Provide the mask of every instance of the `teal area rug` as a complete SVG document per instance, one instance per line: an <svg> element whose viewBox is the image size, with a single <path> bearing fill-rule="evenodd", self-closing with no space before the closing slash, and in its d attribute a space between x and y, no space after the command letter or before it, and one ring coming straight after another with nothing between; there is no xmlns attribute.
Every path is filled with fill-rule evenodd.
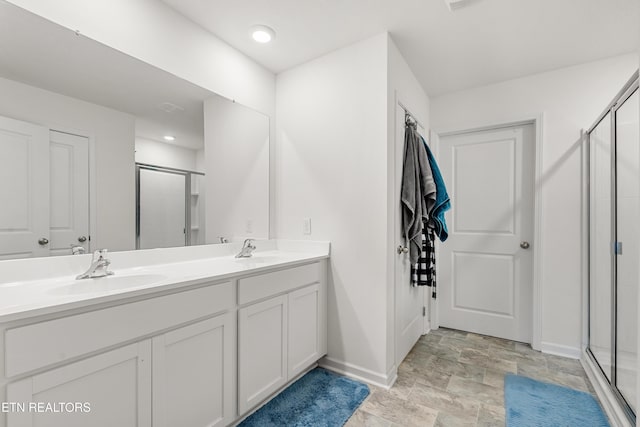
<svg viewBox="0 0 640 427"><path fill-rule="evenodd" d="M518 375L506 375L505 380L505 395L506 423L507 427L545 427L549 426L560 427L609 427L608 421L599 404L592 395L569 388L542 382Z"/></svg>
<svg viewBox="0 0 640 427"><path fill-rule="evenodd" d="M302 377L249 417L238 426L247 427L283 427L336 427L343 426L362 402L369 394L369 389L367 385L333 373L321 368L316 368Z"/></svg>

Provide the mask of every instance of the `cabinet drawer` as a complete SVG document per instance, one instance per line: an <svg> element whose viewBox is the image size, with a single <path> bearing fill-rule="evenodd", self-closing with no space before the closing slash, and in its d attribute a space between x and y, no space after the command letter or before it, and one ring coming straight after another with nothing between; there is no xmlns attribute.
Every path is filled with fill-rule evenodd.
<svg viewBox="0 0 640 427"><path fill-rule="evenodd" d="M230 282L219 284L140 301L7 330L5 334L5 375L10 377L70 359L111 346L229 309L234 305L233 287Z"/></svg>
<svg viewBox="0 0 640 427"><path fill-rule="evenodd" d="M238 303L242 305L301 287L319 282L321 277L320 268L321 263L316 262L302 266L274 272L238 280Z"/></svg>

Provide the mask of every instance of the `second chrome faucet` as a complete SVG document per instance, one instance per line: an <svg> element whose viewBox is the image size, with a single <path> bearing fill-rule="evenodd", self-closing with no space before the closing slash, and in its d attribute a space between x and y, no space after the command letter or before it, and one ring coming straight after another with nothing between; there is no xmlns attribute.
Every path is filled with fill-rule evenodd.
<svg viewBox="0 0 640 427"><path fill-rule="evenodd" d="M239 258L244 258L251 257L253 252L256 248L255 244L254 246L255 240L253 239L246 239L240 252L234 257Z"/></svg>
<svg viewBox="0 0 640 427"><path fill-rule="evenodd" d="M77 280L103 277L115 274L114 272L109 270L108 268L111 262L107 257L107 249L101 249L103 250L98 250L93 253L92 263L91 264L87 271L81 274L76 277Z"/></svg>

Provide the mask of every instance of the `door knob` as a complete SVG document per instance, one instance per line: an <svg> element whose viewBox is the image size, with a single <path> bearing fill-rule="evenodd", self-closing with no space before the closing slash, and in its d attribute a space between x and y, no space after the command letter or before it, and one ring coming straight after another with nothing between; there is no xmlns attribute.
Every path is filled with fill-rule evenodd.
<svg viewBox="0 0 640 427"><path fill-rule="evenodd" d="M87 241L87 238L85 236L82 236L78 237L77 241L78 239L78 243L79 242L83 243Z"/></svg>
<svg viewBox="0 0 640 427"><path fill-rule="evenodd" d="M46 238L42 238L38 240L38 244L42 246L44 246L48 244L49 242L50 241Z"/></svg>
<svg viewBox="0 0 640 427"><path fill-rule="evenodd" d="M529 242L524 241L520 243L520 247L524 249L528 249L530 246Z"/></svg>
<svg viewBox="0 0 640 427"><path fill-rule="evenodd" d="M405 253L405 254L409 252L409 249L407 247L403 247L401 244L399 247L398 245L397 252L398 254L402 254Z"/></svg>

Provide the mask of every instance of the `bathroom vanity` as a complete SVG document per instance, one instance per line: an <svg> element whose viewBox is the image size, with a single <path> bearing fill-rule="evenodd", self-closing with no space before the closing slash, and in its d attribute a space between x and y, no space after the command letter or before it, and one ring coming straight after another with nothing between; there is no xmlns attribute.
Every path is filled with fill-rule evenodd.
<svg viewBox="0 0 640 427"><path fill-rule="evenodd" d="M114 253L109 255L115 275L98 279L74 280L88 265L91 255L1 262L0 305L0 401L8 403L0 417L0 427L37 426L227 426L239 420L313 366L326 352L326 316L328 243L306 242L262 241L251 258L233 258L240 245L232 244Z"/></svg>

